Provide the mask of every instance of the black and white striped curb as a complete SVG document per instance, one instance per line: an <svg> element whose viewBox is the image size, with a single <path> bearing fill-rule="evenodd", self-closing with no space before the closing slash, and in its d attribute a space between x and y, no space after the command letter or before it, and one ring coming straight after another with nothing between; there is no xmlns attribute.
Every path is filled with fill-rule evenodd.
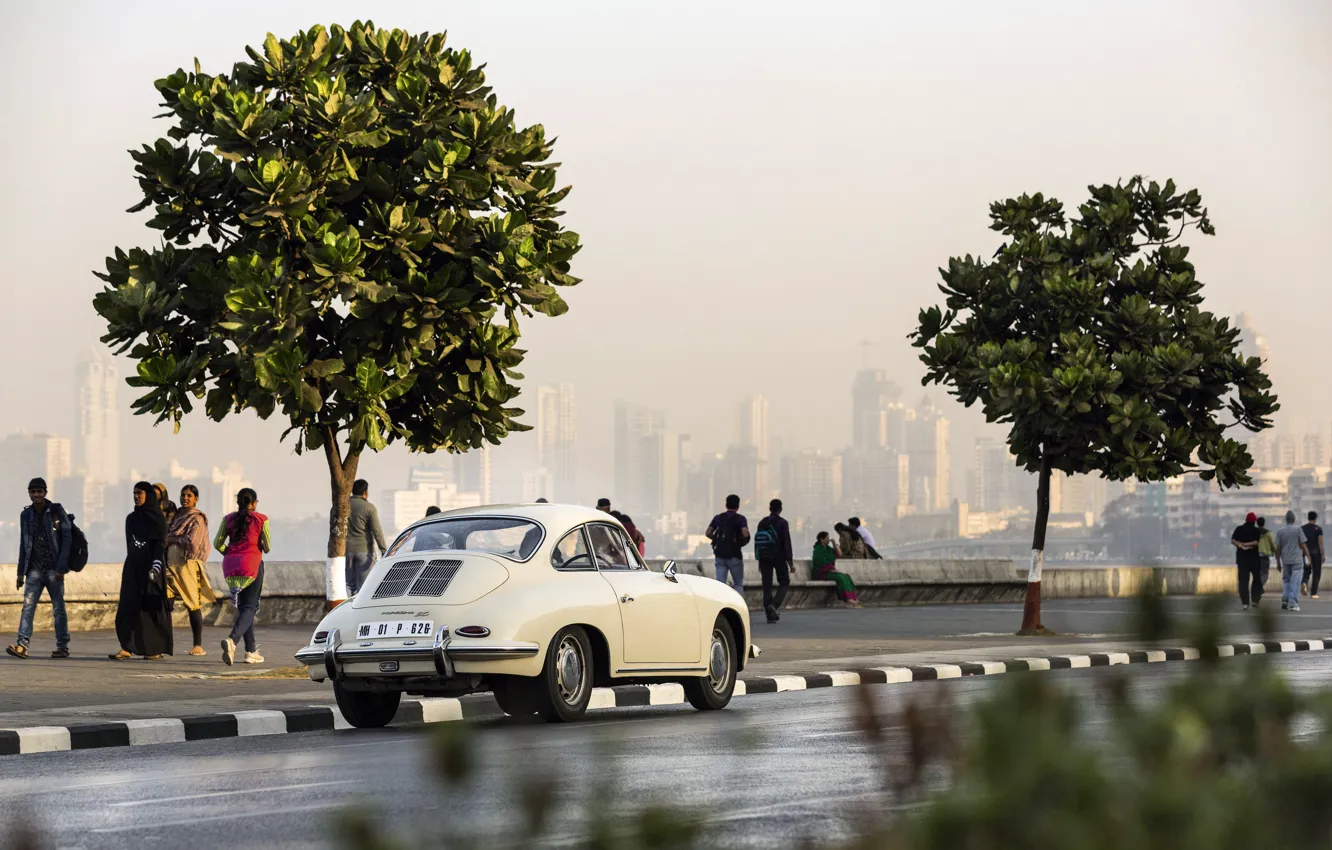
<svg viewBox="0 0 1332 850"><path fill-rule="evenodd" d="M314 706L276 710L256 710L178 718L146 719L0 730L0 756L109 747L131 746L351 728L335 706ZM1018 672L1104 667L1130 664L1196 660L1202 656L1196 647L1018 658L1011 660L882 667L745 678L737 680L734 695L742 696L831 687L919 682ZM459 698L403 699L393 725L424 724L501 716L498 706L489 693ZM687 702L682 687L675 683L594 688L588 710L631 707L677 705ZM1219 657L1332 650L1332 639L1219 644L1216 651Z"/></svg>

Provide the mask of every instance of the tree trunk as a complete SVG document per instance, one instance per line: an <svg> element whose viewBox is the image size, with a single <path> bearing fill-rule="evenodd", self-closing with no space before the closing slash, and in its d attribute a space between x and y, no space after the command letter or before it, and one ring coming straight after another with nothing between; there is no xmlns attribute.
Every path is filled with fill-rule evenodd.
<svg viewBox="0 0 1332 850"><path fill-rule="evenodd" d="M345 571L346 567L346 545L349 521L351 493L359 462L359 452L351 452L344 459L338 445L336 432L329 428L324 432L324 447L330 475L331 500L330 523L325 570L326 602L326 611L331 610L347 599L348 593Z"/></svg>
<svg viewBox="0 0 1332 850"><path fill-rule="evenodd" d="M1019 635L1038 635L1046 633L1041 621L1040 611L1041 595L1041 582L1046 534L1050 510L1050 487L1052 472L1052 459L1047 448L1042 445L1042 456L1038 484L1037 508L1033 531L1033 541L1022 623Z"/></svg>

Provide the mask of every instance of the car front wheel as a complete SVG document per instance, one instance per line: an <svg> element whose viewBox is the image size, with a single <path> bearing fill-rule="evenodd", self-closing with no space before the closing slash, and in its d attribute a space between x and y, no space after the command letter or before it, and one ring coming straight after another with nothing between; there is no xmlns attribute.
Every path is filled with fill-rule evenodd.
<svg viewBox="0 0 1332 850"><path fill-rule="evenodd" d="M699 710L720 710L729 703L734 690L737 673L736 642L732 629L724 617L718 617L712 632L707 659L708 671L706 676L686 679L681 682L686 697L692 706Z"/></svg>
<svg viewBox="0 0 1332 850"><path fill-rule="evenodd" d="M402 696L401 692L376 692L354 691L346 689L339 683L334 683L334 694L339 711L349 724L357 728L379 728L388 725L396 714Z"/></svg>
<svg viewBox="0 0 1332 850"><path fill-rule="evenodd" d="M559 631L550 642L543 671L536 681L537 712L548 721L570 722L582 718L590 701L594 674L590 644L583 627L569 626Z"/></svg>

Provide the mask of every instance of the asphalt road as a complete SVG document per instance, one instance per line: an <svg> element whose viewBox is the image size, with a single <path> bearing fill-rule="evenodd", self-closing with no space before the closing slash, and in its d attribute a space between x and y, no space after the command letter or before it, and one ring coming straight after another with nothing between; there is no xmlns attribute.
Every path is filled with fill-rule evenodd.
<svg viewBox="0 0 1332 850"><path fill-rule="evenodd" d="M432 736L461 727L333 732L10 757L0 762L0 837L15 827L25 806L56 846L74 848L284 848L337 846L336 816L350 807L363 806L404 840L400 846L453 846L503 846L524 820L519 789L536 776L553 776L558 812L547 840L551 846L579 844L589 812L608 809L625 816L656 800L699 812L710 830L707 847L786 847L805 835L823 841L851 835L856 805L874 803L879 764L850 726L850 688L738 698L727 711L704 715L685 708L605 710L576 725L517 726L506 720L482 724L469 732L475 769L464 785L451 787L434 778ZM992 691L1003 676L873 687L882 707L892 710L914 694L941 695L955 705L969 705ZM1274 663L1299 687L1323 687L1332 675L1332 653L1312 653L1263 659L1235 659L1224 664ZM1185 662L1129 668L1131 687L1149 698L1192 667ZM1074 689L1094 716L1102 698L1095 685L1101 671L1074 670L1043 673ZM900 748L900 730L890 730L890 745Z"/></svg>

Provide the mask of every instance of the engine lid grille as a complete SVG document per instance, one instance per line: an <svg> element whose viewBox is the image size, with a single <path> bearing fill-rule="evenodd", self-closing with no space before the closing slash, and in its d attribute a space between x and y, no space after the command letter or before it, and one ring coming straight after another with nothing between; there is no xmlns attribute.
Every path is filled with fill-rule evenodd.
<svg viewBox="0 0 1332 850"><path fill-rule="evenodd" d="M441 559L433 560L421 571L419 576L412 585L408 595L413 596L442 596L460 569L462 562L457 559Z"/></svg>
<svg viewBox="0 0 1332 850"><path fill-rule="evenodd" d="M399 562L391 567L372 595L372 599L381 599L402 596L420 572L425 562L421 560Z"/></svg>

